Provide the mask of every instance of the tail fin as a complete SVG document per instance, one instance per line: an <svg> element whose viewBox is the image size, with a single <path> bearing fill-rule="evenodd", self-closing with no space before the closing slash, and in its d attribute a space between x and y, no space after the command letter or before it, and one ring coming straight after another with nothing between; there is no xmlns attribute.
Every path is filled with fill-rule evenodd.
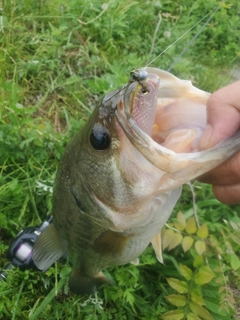
<svg viewBox="0 0 240 320"><path fill-rule="evenodd" d="M72 292L79 295L86 294L92 294L96 292L99 287L103 284L107 284L114 285L114 283L109 279L101 272L100 272L93 277L89 277L81 274L81 272L76 269L73 268L69 280L69 287Z"/></svg>

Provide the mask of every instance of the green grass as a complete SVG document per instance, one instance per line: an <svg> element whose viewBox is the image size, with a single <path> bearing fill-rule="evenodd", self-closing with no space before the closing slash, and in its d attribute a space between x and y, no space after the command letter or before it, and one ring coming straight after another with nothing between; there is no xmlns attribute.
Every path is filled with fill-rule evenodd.
<svg viewBox="0 0 240 320"><path fill-rule="evenodd" d="M200 0L196 1L141 1L113 0L105 3L98 0L45 1L41 0L0 0L0 197L0 267L4 267L8 262L5 252L11 241L21 229L31 225L37 225L51 213L51 192L58 164L69 139L84 123L100 99L105 93L122 85L128 81L130 70L144 66L158 55L208 13L218 10L170 71L179 77L192 80L195 85L210 92L233 81L232 70L239 68L240 56L240 38L239 21L240 5L238 0L221 2ZM16 269L10 270L6 283L0 281L0 318L4 320L32 319L160 319L163 314L172 310L185 310L184 319L232 319L234 310L223 303L232 304L232 296L228 284L239 282L239 221L239 206L225 206L213 198L210 186L198 184L195 186L197 210L201 223L206 222L209 233L206 239L207 248L202 265L195 265L198 254L194 246L185 254L180 243L169 252L166 246L164 257L165 265L159 265L150 247L141 257L139 266L129 265L107 269L118 286L102 288L96 296L77 297L68 292L67 279L70 268L61 260L44 274L30 270L23 272ZM207 20L208 16L151 65L167 70L182 53ZM174 211L172 219L166 228L185 237L188 233L185 229L179 230L174 219L178 211L183 212L187 221L193 216L192 195L187 185ZM216 276L203 286L196 282L207 264ZM194 292L203 298L205 308L213 318L204 315L192 305ZM189 288L187 293L177 291L167 282L170 277L186 282ZM194 272L189 281L180 273L179 264L183 264ZM176 294L188 302L182 307L165 297ZM150 55L153 38L161 14L161 23ZM201 240L196 231L191 236L194 242ZM191 318L191 314L198 314L199 318ZM219 305L224 309L219 312ZM171 319L178 319L176 315Z"/></svg>

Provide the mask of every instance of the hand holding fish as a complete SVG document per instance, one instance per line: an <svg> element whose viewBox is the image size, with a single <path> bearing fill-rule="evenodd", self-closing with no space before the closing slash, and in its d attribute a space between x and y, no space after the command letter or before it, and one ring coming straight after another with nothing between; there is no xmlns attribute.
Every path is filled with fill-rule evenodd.
<svg viewBox="0 0 240 320"><path fill-rule="evenodd" d="M207 125L199 144L199 148L203 150L210 148L235 133L240 127L240 80L232 84L222 88L212 94L207 103ZM213 185L213 192L216 198L220 201L227 204L240 204L240 152L238 152L228 160L216 168L200 177L199 179L201 182L210 183Z"/></svg>

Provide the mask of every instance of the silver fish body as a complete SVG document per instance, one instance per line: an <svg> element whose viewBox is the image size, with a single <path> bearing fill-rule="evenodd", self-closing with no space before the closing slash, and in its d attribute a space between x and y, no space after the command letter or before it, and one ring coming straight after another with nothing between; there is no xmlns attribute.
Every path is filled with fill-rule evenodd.
<svg viewBox="0 0 240 320"><path fill-rule="evenodd" d="M140 72L126 86L107 94L96 108L88 121L75 136L67 148L60 165L56 180L52 203L53 224L43 231L34 246L33 259L38 268L44 270L48 268L66 252L70 257L73 267L69 282L70 289L74 292L80 294L95 292L102 283L110 282L101 271L105 268L125 264L137 259L151 241L159 261L162 261L160 231L168 219L181 193L182 184L208 171L222 162L240 149L240 133L208 150L199 152L196 147L206 124L206 104L209 94L192 86L191 82L179 79L161 69L147 68L144 72Z"/></svg>

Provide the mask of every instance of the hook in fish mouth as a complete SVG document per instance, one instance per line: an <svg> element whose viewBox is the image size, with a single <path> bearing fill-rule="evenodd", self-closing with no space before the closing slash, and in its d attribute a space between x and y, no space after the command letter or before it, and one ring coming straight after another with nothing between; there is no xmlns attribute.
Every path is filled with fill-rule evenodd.
<svg viewBox="0 0 240 320"><path fill-rule="evenodd" d="M137 82L141 85L142 89L143 90L141 90L144 95L145 92L145 94L149 92L149 89L147 84L147 80L149 76L149 74L146 69L142 68L138 69L136 69L131 72L130 71L130 75L129 84L136 81Z"/></svg>
<svg viewBox="0 0 240 320"><path fill-rule="evenodd" d="M149 87L149 81L150 81L155 85L159 85L158 77L154 76L155 79L150 79L153 77L149 73L145 68L142 68L138 69L134 69L130 74L129 82L120 88L106 94L102 102L106 108L110 105L111 105L111 113L113 113L117 110L119 101L124 97L123 101L124 101L126 96L128 100L129 92L130 93L132 97L132 101L134 101L134 98L139 99L138 94L141 95L146 95L150 93L151 87ZM126 100L124 105L128 105L128 101L126 102Z"/></svg>

